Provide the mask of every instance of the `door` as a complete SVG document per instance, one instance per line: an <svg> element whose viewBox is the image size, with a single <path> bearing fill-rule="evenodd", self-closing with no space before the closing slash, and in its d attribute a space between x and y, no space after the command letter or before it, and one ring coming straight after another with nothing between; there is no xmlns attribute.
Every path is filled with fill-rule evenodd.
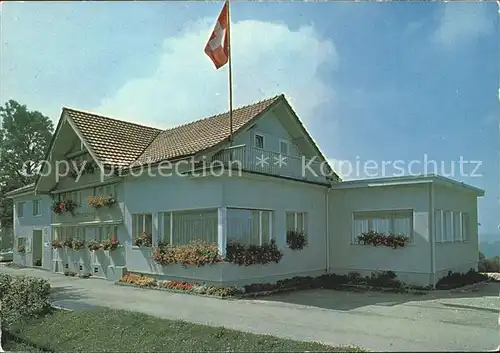
<svg viewBox="0 0 500 353"><path fill-rule="evenodd" d="M52 236L51 230L50 227L44 227L43 232L43 255L42 264L43 268L48 269L52 269L53 252L51 244Z"/></svg>
<svg viewBox="0 0 500 353"><path fill-rule="evenodd" d="M43 251L43 235L42 230L33 230L32 245L32 252L33 266L41 267L42 265Z"/></svg>

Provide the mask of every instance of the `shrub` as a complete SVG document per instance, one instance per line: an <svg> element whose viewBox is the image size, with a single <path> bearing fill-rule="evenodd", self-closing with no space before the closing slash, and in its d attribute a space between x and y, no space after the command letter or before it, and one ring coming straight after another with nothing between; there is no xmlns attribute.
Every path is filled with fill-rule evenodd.
<svg viewBox="0 0 500 353"><path fill-rule="evenodd" d="M22 253L22 254L26 253L26 250L24 245L21 245L17 247L16 250L18 253Z"/></svg>
<svg viewBox="0 0 500 353"><path fill-rule="evenodd" d="M54 239L53 241L52 239L51 245L53 249L59 249L63 248L65 244L64 243L64 242L60 240Z"/></svg>
<svg viewBox="0 0 500 353"><path fill-rule="evenodd" d="M17 324L29 319L37 318L47 313L50 309L50 303L49 299L50 291L50 285L47 280L30 277L12 277L5 274L0 274L0 300L2 316L1 317L2 329L9 329L13 324Z"/></svg>
<svg viewBox="0 0 500 353"><path fill-rule="evenodd" d="M96 251L102 248L103 246L100 242L94 239L87 244L88 249L91 251Z"/></svg>
<svg viewBox="0 0 500 353"><path fill-rule="evenodd" d="M479 273L472 268L466 273L461 273L449 271L447 275L438 280L436 284L436 289L446 290L447 289L452 289L460 287L467 285L489 280L488 276Z"/></svg>
<svg viewBox="0 0 500 353"><path fill-rule="evenodd" d="M218 263L222 261L218 251L218 245L215 243L209 243L201 241L193 241L188 244L173 246L166 244L160 244L154 248L153 255L153 260L157 263L164 266L171 264L181 264L184 266L191 265L195 265L199 267L209 264Z"/></svg>
<svg viewBox="0 0 500 353"><path fill-rule="evenodd" d="M397 275L392 271L376 271L372 272L370 276L365 277L365 282L369 285L374 287L383 288L400 288L404 286L404 284L398 280L396 280Z"/></svg>
<svg viewBox="0 0 500 353"><path fill-rule="evenodd" d="M120 244L118 240L114 237L116 236L111 236L111 238L103 241L102 244L103 249L109 251L113 251L117 249Z"/></svg>
<svg viewBox="0 0 500 353"><path fill-rule="evenodd" d="M234 242L229 242L226 251L226 261L240 265L250 266L256 264L267 264L272 262L279 263L283 255L282 253L277 247L274 239L273 238L269 244L264 244L260 246L256 245L245 245Z"/></svg>
<svg viewBox="0 0 500 353"><path fill-rule="evenodd" d="M409 237L403 235L391 234L387 235L372 230L361 234L363 235L358 236L358 243L366 244L370 244L374 246L380 246L380 245L394 248L395 249L399 247L404 247L409 241Z"/></svg>
<svg viewBox="0 0 500 353"><path fill-rule="evenodd" d="M151 247L152 245L152 234L146 233L147 232L142 232L135 240L134 245L140 247Z"/></svg>
<svg viewBox="0 0 500 353"><path fill-rule="evenodd" d="M299 230L288 230L286 234L286 239L288 247L293 250L301 250L305 247L307 246L307 237L305 233L303 231Z"/></svg>
<svg viewBox="0 0 500 353"><path fill-rule="evenodd" d="M85 244L84 240L82 240L78 238L74 238L72 241L72 248L74 251L78 251L84 248Z"/></svg>

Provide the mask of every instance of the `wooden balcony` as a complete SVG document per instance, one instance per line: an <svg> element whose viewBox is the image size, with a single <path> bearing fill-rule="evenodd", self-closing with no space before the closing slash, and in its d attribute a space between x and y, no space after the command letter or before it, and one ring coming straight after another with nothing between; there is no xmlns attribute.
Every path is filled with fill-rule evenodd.
<svg viewBox="0 0 500 353"><path fill-rule="evenodd" d="M240 145L221 150L212 157L212 163L218 162L223 164L224 168L275 176L279 176L292 179L321 183L329 183L329 181L336 178L334 173L326 162L321 162L319 158L311 160L303 157L284 155L277 152L265 150L244 145Z"/></svg>

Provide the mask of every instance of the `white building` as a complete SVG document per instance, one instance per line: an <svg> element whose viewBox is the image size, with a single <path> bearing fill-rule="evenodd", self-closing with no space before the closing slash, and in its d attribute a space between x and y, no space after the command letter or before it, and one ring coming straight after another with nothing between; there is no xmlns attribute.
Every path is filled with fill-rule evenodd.
<svg viewBox="0 0 500 353"><path fill-rule="evenodd" d="M48 163L36 183L8 194L14 201L15 251L22 244L26 253L15 253L15 261L29 266L40 266L56 272L72 271L115 280L127 272L141 273L169 278L231 284L270 282L284 278L356 271L364 275L376 270L393 270L404 282L421 285L434 284L449 271L465 272L471 268L476 269L478 260L477 197L485 195L482 190L440 176L405 177L343 182L333 171L282 94L233 111L234 142L229 141L229 121L227 113L194 122L164 131L71 109L64 108L47 156ZM152 258L153 248L159 241L177 245L199 240L218 244L219 252L224 257L229 241L257 245L268 244L272 238L283 253L281 261L264 265L241 266L227 262L200 267L175 265L159 266ZM112 252L82 250L52 249L51 241L74 238L102 240L113 234L123 246ZM383 234L394 233L407 235L409 241L402 247L359 245L358 236L370 230ZM72 176L59 177L55 171L58 161L88 162L96 167L75 180ZM304 230L309 243L301 250L292 250L287 246L286 233L291 228ZM87 201L98 195L115 197L116 203L108 207L93 208ZM72 212L53 213L52 203L71 199L77 206ZM143 231L152 235L152 247L135 247L135 240ZM139 173L147 163L150 172ZM107 173L121 168L121 173Z"/></svg>

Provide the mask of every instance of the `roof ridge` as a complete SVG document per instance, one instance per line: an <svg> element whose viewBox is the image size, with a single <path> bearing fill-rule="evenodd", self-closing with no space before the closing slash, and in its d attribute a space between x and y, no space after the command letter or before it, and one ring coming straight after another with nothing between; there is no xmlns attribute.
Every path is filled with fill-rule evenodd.
<svg viewBox="0 0 500 353"><path fill-rule="evenodd" d="M198 123L202 121L218 117L229 113L229 109L228 111L221 112L207 117L202 118L179 125L170 128L162 131L163 133L172 131L173 130L193 124ZM260 104L267 101L276 100L280 97L283 96L284 98L284 94L281 94L268 98L242 106L233 109L233 113L240 110L256 105Z"/></svg>
<svg viewBox="0 0 500 353"><path fill-rule="evenodd" d="M163 130L158 128L133 122L131 122L124 120L108 116L98 114L88 111L77 109L66 107L62 107L62 111L67 110L86 114L91 115L110 120L121 122L138 126L143 128L147 128L155 130L162 132Z"/></svg>

